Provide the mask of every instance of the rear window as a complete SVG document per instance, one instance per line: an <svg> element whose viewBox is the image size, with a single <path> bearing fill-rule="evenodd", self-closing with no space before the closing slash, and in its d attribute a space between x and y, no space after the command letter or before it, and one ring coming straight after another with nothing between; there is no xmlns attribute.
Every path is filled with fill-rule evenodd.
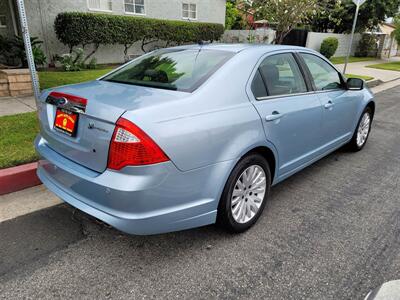
<svg viewBox="0 0 400 300"><path fill-rule="evenodd" d="M227 51L200 49L165 49L163 50L158 50L148 55L145 55L122 68L103 78L103 80L120 83L181 91L188 92L192 92L202 84L228 60L235 54Z"/></svg>

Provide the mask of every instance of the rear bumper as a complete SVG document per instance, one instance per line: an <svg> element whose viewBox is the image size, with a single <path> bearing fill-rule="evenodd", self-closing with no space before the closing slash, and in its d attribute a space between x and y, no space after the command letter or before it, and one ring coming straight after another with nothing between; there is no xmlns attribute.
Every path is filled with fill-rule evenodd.
<svg viewBox="0 0 400 300"><path fill-rule="evenodd" d="M65 158L50 148L42 137L38 136L35 142L36 149L41 156L37 173L45 186L67 203L97 218L126 233L141 235L155 234L187 229L215 223L218 203L223 187L234 161L224 162L187 172L181 172L170 162L150 166L124 168L121 173L110 170L99 173L90 170Z"/></svg>

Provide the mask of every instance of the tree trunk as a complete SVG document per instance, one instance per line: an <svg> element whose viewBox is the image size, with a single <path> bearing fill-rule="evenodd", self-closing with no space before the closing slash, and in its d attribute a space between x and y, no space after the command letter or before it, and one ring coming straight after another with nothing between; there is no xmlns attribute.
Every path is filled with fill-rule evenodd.
<svg viewBox="0 0 400 300"><path fill-rule="evenodd" d="M147 52L144 47L149 44L154 43L152 42L157 42L158 40L159 39L154 40L146 41L146 37L145 36L142 40L141 48L144 53L148 53Z"/></svg>
<svg viewBox="0 0 400 300"><path fill-rule="evenodd" d="M286 36L290 33L292 29L287 30L289 31L278 31L276 32L276 36L274 42L274 44L279 44L280 46L283 42Z"/></svg>
<svg viewBox="0 0 400 300"><path fill-rule="evenodd" d="M127 55L129 48L131 48L133 44L125 44L124 47L124 58L125 62L128 62L129 61L128 54Z"/></svg>
<svg viewBox="0 0 400 300"><path fill-rule="evenodd" d="M100 45L99 44L95 44L94 47L94 49L87 55L83 61L83 63L86 63L87 60L95 54L98 49Z"/></svg>
<svg viewBox="0 0 400 300"><path fill-rule="evenodd" d="M131 48L133 44L125 44L124 47L124 56L127 56L127 51L128 53L129 48Z"/></svg>
<svg viewBox="0 0 400 300"><path fill-rule="evenodd" d="M283 32L281 32L279 37L278 44L281 45L283 43L284 39L285 36Z"/></svg>
<svg viewBox="0 0 400 300"><path fill-rule="evenodd" d="M143 37L141 45L141 48L144 53L146 53L145 49L144 49L146 37Z"/></svg>

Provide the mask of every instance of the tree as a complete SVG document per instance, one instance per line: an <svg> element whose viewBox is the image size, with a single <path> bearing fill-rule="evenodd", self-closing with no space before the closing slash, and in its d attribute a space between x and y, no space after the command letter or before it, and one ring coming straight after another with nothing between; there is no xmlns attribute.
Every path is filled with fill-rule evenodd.
<svg viewBox="0 0 400 300"><path fill-rule="evenodd" d="M356 6L352 0L321 0L319 5L321 6L320 13L313 15L311 18L310 24L313 30L323 32L330 30L336 33L350 33L352 28ZM372 29L381 23L385 21L386 18L395 16L398 13L400 4L400 0L367 0L360 8L356 30L358 32L364 32L365 30Z"/></svg>
<svg viewBox="0 0 400 300"><path fill-rule="evenodd" d="M400 43L400 16L396 16L394 19L395 30L392 33L392 38L393 36L399 45Z"/></svg>
<svg viewBox="0 0 400 300"><path fill-rule="evenodd" d="M328 32L334 28L339 27L342 23L342 16L344 9L342 5L342 0L320 0L318 4L319 9L315 13L313 12L309 19L309 25L311 26L311 30L317 32Z"/></svg>
<svg viewBox="0 0 400 300"><path fill-rule="evenodd" d="M265 19L276 26L276 36L274 42L276 44L281 44L286 36L296 26L307 21L312 13L316 13L318 9L317 0L255 0L253 4L256 11L256 16L260 19Z"/></svg>
<svg viewBox="0 0 400 300"><path fill-rule="evenodd" d="M234 29L236 28L238 23L240 23L241 19L241 17L239 13L239 11L236 6L236 3L231 1L227 1L226 6L226 16L225 29L227 30Z"/></svg>
<svg viewBox="0 0 400 300"><path fill-rule="evenodd" d="M395 16L398 13L400 5L400 0L367 0L360 8L357 24L357 31L362 32L368 29L371 29L378 25L386 20L386 18ZM338 33L351 32L356 7L352 0L343 0L342 3L344 9L340 15L343 21L340 25L334 27L334 31Z"/></svg>

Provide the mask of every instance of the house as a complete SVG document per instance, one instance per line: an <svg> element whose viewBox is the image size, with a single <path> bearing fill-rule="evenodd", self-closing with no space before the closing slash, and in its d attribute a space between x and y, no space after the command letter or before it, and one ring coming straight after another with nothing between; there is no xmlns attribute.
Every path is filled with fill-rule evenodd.
<svg viewBox="0 0 400 300"><path fill-rule="evenodd" d="M380 56L383 58L389 58L395 56L397 56L399 51L397 42L394 36L393 36L395 28L397 27L393 24L389 23L383 23L379 25L379 31L380 33L385 35Z"/></svg>
<svg viewBox="0 0 400 300"><path fill-rule="evenodd" d="M177 20L185 20L189 22L208 22L225 24L225 12L226 0L71 0L67 1L51 0L25 0L25 4L30 33L30 35L39 37L44 43L42 47L46 55L49 59L55 55L60 55L68 52L68 49L57 40L54 30L54 20L58 13L62 12L73 11L97 13L103 13L138 17ZM18 12L15 0L0 0L0 34L11 36L16 34L20 34L20 30L18 18ZM122 46L117 45L101 47L95 55L99 63L119 63L123 61ZM140 47L132 47L129 54L136 55L141 53Z"/></svg>

